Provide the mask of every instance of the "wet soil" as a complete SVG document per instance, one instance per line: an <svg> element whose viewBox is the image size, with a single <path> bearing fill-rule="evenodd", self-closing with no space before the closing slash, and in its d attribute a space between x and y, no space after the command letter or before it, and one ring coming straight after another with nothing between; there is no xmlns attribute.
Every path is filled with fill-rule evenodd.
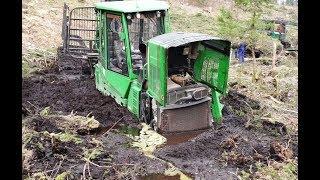
<svg viewBox="0 0 320 180"><path fill-rule="evenodd" d="M167 140L165 144L161 147L168 146L178 144L185 142L192 139L193 138L202 133L208 130L198 130L196 131L182 132L178 133L174 133L162 134Z"/></svg>
<svg viewBox="0 0 320 180"><path fill-rule="evenodd" d="M83 64L84 59L77 59L63 55L62 53L58 53L58 58L57 65L50 69L39 71L34 74L36 75L23 79L22 84L22 105L30 111L39 111L46 107L51 107L55 112L66 115L72 112L86 117L89 114L95 117L95 119L105 126L110 126L120 118L126 116L123 120L123 122L132 123L134 121L129 112L117 104L111 97L105 96L98 92L95 88L95 81L88 75L83 75L81 68L81 63Z"/></svg>
<svg viewBox="0 0 320 180"><path fill-rule="evenodd" d="M142 176L138 176L138 178L136 179L141 180L180 180L180 175L170 176L169 176L162 174L148 174L150 175Z"/></svg>
<svg viewBox="0 0 320 180"><path fill-rule="evenodd" d="M266 163L267 159L273 159L280 161L287 157L288 152L291 158L297 157L297 136L288 135L282 125L265 123L263 130L246 128L247 119L238 117L230 110L224 109L223 124L205 131L201 131L178 134L163 134L167 139L167 143L155 151L154 155L164 161L147 157L137 149L130 147L131 139L122 134L136 133L139 125L126 109L120 106L110 97L104 96L96 90L94 80L88 75L83 74L81 68L82 59L76 59L65 56L58 52L58 62L53 68L37 72L30 77L23 79L22 88L22 102L25 117L23 119L24 133L27 137L23 145L28 152L23 158L23 174L25 178L37 172L41 172L52 178L63 172L72 172L68 179L79 179L84 176L94 179L179 179L178 176L167 176L163 174L168 167L167 161L195 179L238 179L234 174L237 170L247 170L258 161ZM66 142L51 137L48 133L64 133L68 130L60 125L67 120L59 115L68 115L72 112L82 116L92 116L101 123L98 129L85 133L75 132L75 136L81 139L82 143ZM253 109L261 109L259 103L232 90L223 100L224 104L248 114L248 104ZM97 149L101 152L88 163L84 158L87 150ZM38 113L46 107L50 107L50 114L44 117ZM282 147L291 139L289 147L292 151L285 151L287 154L283 155ZM279 136L269 133L270 129L280 129L283 133ZM89 166L90 174L85 170ZM118 122L121 117L122 121Z"/></svg>
<svg viewBox="0 0 320 180"><path fill-rule="evenodd" d="M75 59L64 55L58 51L58 60L56 64L53 68L36 72L28 78L23 79L22 86L22 103L24 111L23 124L25 141L23 143L24 148L29 152L24 158L24 165L23 176L28 177L38 172L43 173L48 177L53 178L63 172L72 172L68 179L80 179L83 175L84 168L87 163L84 159L84 155L87 150L99 149L100 155L91 160L94 164L109 167L100 167L90 164L90 174L93 179L125 179L129 177L133 178L137 175L145 175L148 173L156 173L163 172L167 167L166 163L146 157L139 151L129 146L131 140L119 131L127 132L139 126L138 122L131 115L128 110L120 106L110 97L103 95L95 89L95 81L87 74L83 74L81 68L82 59ZM77 115L93 117L100 122L99 128L84 133L76 130L77 125L73 125L69 122L71 129L61 125L67 123L63 115L70 115L71 113ZM57 134L71 132L78 138L81 139L82 143L68 142L62 142L53 138L48 134L53 133ZM50 113L44 116L40 115L40 111L47 107L50 107ZM90 177L87 171L86 172L86 177ZM99 145L95 144L95 141L99 142ZM127 128L122 128L125 124Z"/></svg>
<svg viewBox="0 0 320 180"><path fill-rule="evenodd" d="M224 115L223 125L218 128L214 128L208 131L204 132L185 142L178 144L163 147L154 153L159 158L171 162L182 171L192 174L197 179L239 179L233 174L238 170L244 170L246 171L257 162L267 163L267 159L272 159L279 160L273 156L270 150L271 147L274 142L281 142L282 146L290 139L297 142L297 138L286 136L277 137L260 131L250 130L245 127L246 120L232 115ZM297 156L297 143L291 143L290 147L293 151L293 157ZM228 142L229 146L225 146Z"/></svg>

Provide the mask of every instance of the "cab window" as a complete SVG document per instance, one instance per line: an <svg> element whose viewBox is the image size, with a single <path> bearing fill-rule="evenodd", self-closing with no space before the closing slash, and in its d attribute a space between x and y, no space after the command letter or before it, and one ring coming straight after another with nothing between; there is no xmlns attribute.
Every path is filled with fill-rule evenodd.
<svg viewBox="0 0 320 180"><path fill-rule="evenodd" d="M128 75L128 69L125 50L125 45L124 41L120 39L120 34L123 30L122 24L121 21L121 16L119 15L109 14L107 12L107 33L108 49L107 47L108 55L107 67L111 70L119 73L124 75Z"/></svg>

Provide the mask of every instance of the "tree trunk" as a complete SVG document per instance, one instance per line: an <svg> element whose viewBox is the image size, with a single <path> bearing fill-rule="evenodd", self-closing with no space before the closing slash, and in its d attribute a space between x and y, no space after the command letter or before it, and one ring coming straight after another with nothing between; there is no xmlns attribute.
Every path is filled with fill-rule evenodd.
<svg viewBox="0 0 320 180"><path fill-rule="evenodd" d="M274 70L276 66L277 52L276 54L277 46L276 42L273 42L273 51L272 66L272 70Z"/></svg>
<svg viewBox="0 0 320 180"><path fill-rule="evenodd" d="M253 61L253 77L255 81L258 79L257 75L256 60L255 53L255 49L253 46L251 49L252 53L251 51L252 55Z"/></svg>

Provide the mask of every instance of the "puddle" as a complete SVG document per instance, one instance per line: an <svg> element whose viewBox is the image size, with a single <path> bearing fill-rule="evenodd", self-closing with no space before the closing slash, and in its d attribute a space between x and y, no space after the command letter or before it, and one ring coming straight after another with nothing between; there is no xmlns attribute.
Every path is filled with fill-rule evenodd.
<svg viewBox="0 0 320 180"><path fill-rule="evenodd" d="M113 126L115 127L110 126L101 127L97 128L94 132L94 134L98 136L102 135L108 131L109 129L111 130L109 131L111 131L115 129L119 129L121 127L117 125ZM111 128L112 127L112 129L110 129Z"/></svg>
<svg viewBox="0 0 320 180"><path fill-rule="evenodd" d="M207 131L207 129L205 130L200 130L187 132L175 133L166 134L162 134L167 140L165 144L162 147L166 146L179 144L187 141L193 138L206 131Z"/></svg>
<svg viewBox="0 0 320 180"><path fill-rule="evenodd" d="M124 126L119 126L121 127L117 128L120 132L121 133L130 135L135 136L139 136L140 132L141 129L134 127L129 126L127 125L122 125Z"/></svg>
<svg viewBox="0 0 320 180"><path fill-rule="evenodd" d="M134 136L138 136L140 132L140 129L139 128L133 127L126 125L114 125L116 126L111 127L113 126L99 127L99 128L95 130L94 134L100 136L98 135L102 135L108 131L111 131L116 130L120 132L121 133L130 135Z"/></svg>

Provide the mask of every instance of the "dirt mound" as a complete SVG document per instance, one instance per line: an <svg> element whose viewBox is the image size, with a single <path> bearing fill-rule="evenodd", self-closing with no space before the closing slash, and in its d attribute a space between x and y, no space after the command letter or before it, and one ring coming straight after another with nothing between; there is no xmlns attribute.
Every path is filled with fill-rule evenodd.
<svg viewBox="0 0 320 180"><path fill-rule="evenodd" d="M224 97L223 96L222 102L227 104L228 105L233 107L233 109L240 110L244 112L244 113L248 113L249 110L247 109L257 110L261 108L261 106L259 102L246 96L243 94L239 93L234 90L229 90L228 94Z"/></svg>

